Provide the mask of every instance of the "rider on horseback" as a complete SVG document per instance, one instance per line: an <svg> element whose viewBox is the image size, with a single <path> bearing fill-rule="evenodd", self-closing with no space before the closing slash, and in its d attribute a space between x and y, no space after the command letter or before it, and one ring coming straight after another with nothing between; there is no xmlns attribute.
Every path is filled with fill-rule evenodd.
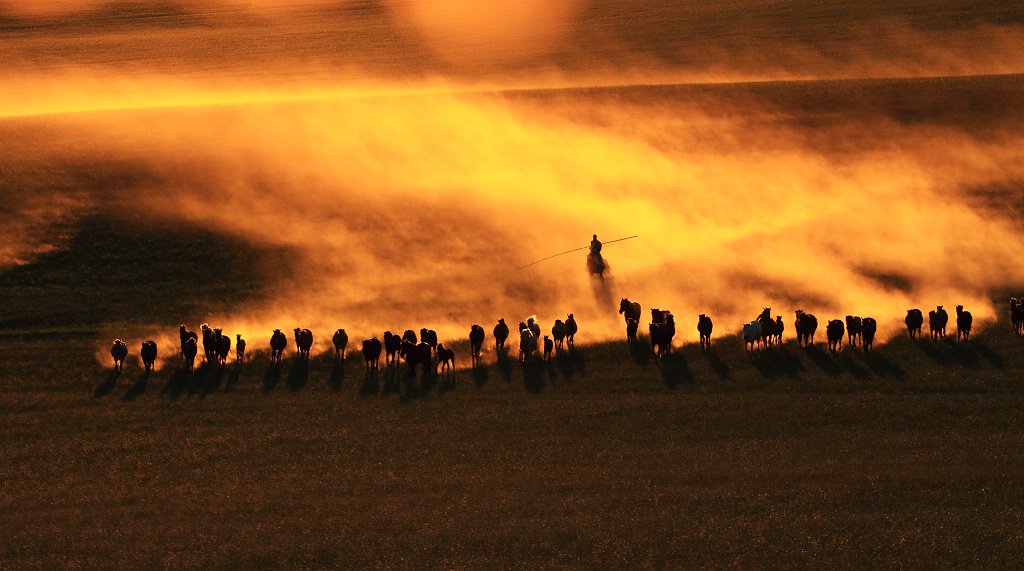
<svg viewBox="0 0 1024 571"><path fill-rule="evenodd" d="M597 235L594 233L590 246L590 251L587 260L588 268L591 274L596 274L602 277L605 270L605 263L601 254L602 243L597 239Z"/></svg>

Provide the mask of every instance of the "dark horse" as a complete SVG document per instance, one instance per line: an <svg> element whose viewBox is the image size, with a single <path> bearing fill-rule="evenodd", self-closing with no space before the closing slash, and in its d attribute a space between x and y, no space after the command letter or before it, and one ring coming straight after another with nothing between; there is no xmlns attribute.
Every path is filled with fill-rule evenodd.
<svg viewBox="0 0 1024 571"><path fill-rule="evenodd" d="M620 302L619 313L624 315L624 318L627 323L631 318L639 322L641 315L641 307L639 303L635 302L631 302L626 298L622 298Z"/></svg>
<svg viewBox="0 0 1024 571"><path fill-rule="evenodd" d="M587 257L587 267L590 274L597 275L603 279L603 274L606 269L606 264L602 256L599 252L590 252Z"/></svg>

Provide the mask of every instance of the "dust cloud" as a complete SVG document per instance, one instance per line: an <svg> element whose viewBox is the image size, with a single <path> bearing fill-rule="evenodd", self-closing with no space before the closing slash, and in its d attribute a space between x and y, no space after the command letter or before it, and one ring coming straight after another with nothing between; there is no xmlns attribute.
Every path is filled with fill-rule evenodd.
<svg viewBox="0 0 1024 571"><path fill-rule="evenodd" d="M447 55L472 52L458 70L492 66L477 79L458 76L376 78L362 68L343 78L282 83L247 68L200 78L177 75L183 64L136 62L146 73L119 74L70 60L40 75L24 65L10 72L2 121L8 142L0 152L7 193L48 197L45 204L19 199L4 224L0 264L18 264L55 245L44 241L48 226L113 202L130 203L140 216L183 221L295 252L294 273L265 306L195 319L248 338L250 350L263 348L274 328L308 327L324 351L334 330L346 327L352 349L365 337L428 326L444 341L465 338L474 322L489 330L501 316L512 326L534 314L545 327L573 312L585 343L625 336L617 302L623 297L676 314L680 342L696 341L698 313L714 318L716 335L733 333L768 306L790 324L796 308L817 314L820 322L850 314L877 318L882 339L899 332L907 308L965 305L980 327L996 318L991 292L1024 283L1019 257L1024 130L1001 109L1019 110L1020 76L958 80L790 81L712 85L652 85L661 79L719 74L721 80L750 79L757 65L748 59L741 71L710 65L695 71L638 50L620 33L621 61L647 63L618 75L565 51L566 38L594 29L592 4L578 2L519 3L518 21L503 17L506 4L486 13L476 2L446 4L455 14L427 10L429 2L394 2L386 12L396 29L414 25L421 43L453 66ZM517 270L520 266L587 243L595 232L603 240L640 235L604 248L612 270L603 282L587 275L582 251ZM947 51L915 69L851 50L848 66L869 77L883 71L951 70ZM1005 45L1018 45L1019 33L1003 27L986 61L1001 72L1024 70ZM787 60L817 79L826 65L792 48ZM152 337L163 347L176 347L176 324L159 324ZM505 65L511 70L503 89L481 90ZM494 52L479 38L505 37L516 49ZM524 63L542 58L525 72L547 80L522 82ZM480 37L458 32L472 22L480 24Z"/></svg>

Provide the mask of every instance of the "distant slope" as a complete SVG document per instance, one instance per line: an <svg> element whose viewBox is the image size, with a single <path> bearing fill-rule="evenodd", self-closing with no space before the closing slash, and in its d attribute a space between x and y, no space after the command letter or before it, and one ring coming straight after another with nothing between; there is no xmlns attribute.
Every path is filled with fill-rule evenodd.
<svg viewBox="0 0 1024 571"><path fill-rule="evenodd" d="M64 229L70 236L64 248L42 255L32 262L0 272L0 331L26 333L42 331L96 331L109 324L193 323L211 312L255 305L272 295L275 284L286 274L291 259L283 249L260 248L237 238L184 223L142 217L90 215Z"/></svg>

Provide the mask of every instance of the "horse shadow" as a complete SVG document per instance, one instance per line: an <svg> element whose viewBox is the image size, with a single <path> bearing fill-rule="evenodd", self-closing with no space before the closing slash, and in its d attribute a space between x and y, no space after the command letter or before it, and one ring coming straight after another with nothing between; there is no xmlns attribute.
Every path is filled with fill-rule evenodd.
<svg viewBox="0 0 1024 571"><path fill-rule="evenodd" d="M508 349L507 348L497 353L497 358L495 367L505 380L507 384L511 384L512 382L513 360L510 358Z"/></svg>
<svg viewBox="0 0 1024 571"><path fill-rule="evenodd" d="M123 395L122 400L124 402L129 402L142 394L146 391L150 374L150 371L144 371L139 377L134 385Z"/></svg>
<svg viewBox="0 0 1024 571"><path fill-rule="evenodd" d="M380 371L372 369L366 369L363 381L359 389L359 395L362 397L366 397L376 395L380 391L379 372ZM387 382L385 382L385 393L387 393ZM390 371L385 371L386 375Z"/></svg>
<svg viewBox="0 0 1024 571"><path fill-rule="evenodd" d="M333 365L328 380L328 387L333 392L339 392L345 380L345 364L343 360L336 360Z"/></svg>
<svg viewBox="0 0 1024 571"><path fill-rule="evenodd" d="M401 376L400 367L397 365L385 366L383 373L384 380L383 385L383 395L387 395L401 392L401 385L402 381ZM379 370L372 369L367 371L367 378L369 382L364 383L364 388L368 389L371 382L375 392L378 384Z"/></svg>
<svg viewBox="0 0 1024 571"><path fill-rule="evenodd" d="M585 374L586 360L584 352L573 347L568 348L559 352L556 357L556 361L561 374L567 379L571 378L573 374L577 372L582 375Z"/></svg>
<svg viewBox="0 0 1024 571"><path fill-rule="evenodd" d="M430 395L437 381L437 374L429 370L421 374L417 377L415 369L408 369L408 374L404 376L404 391L403 395L405 399L420 398Z"/></svg>
<svg viewBox="0 0 1024 571"><path fill-rule="evenodd" d="M473 378L475 386L479 389L480 388L487 384L489 377L489 368L481 362L474 362L473 366L471 369L471 377Z"/></svg>
<svg viewBox="0 0 1024 571"><path fill-rule="evenodd" d="M929 338L919 338L914 341L920 350L938 364L944 366L949 366L953 364L954 360L950 354L939 347L938 344L942 342L941 340L933 341Z"/></svg>
<svg viewBox="0 0 1024 571"><path fill-rule="evenodd" d="M107 377L101 384L97 386L94 392L94 397L99 398L104 396L110 392L115 386L117 380L122 372L118 369L114 369L108 373Z"/></svg>
<svg viewBox="0 0 1024 571"><path fill-rule="evenodd" d="M871 376L871 372L866 368L852 359L847 353L842 353L839 360L846 370L859 380L868 380Z"/></svg>
<svg viewBox="0 0 1024 571"><path fill-rule="evenodd" d="M522 370L524 385L527 391L534 394L539 394L543 389L545 385L543 375L545 367L544 361L530 359L522 364Z"/></svg>
<svg viewBox="0 0 1024 571"><path fill-rule="evenodd" d="M728 380L731 376L731 370L729 366L721 357L714 348L709 348L703 351L703 353L708 361L709 365L722 380Z"/></svg>
<svg viewBox="0 0 1024 571"><path fill-rule="evenodd" d="M682 384L693 384L695 380L692 372L686 359L681 353L676 352L672 352L658 359L658 367L664 382L668 388L673 390Z"/></svg>
<svg viewBox="0 0 1024 571"><path fill-rule="evenodd" d="M950 352L955 361L964 367L974 369L982 366L982 360L980 355L974 348L972 343L966 342L952 342Z"/></svg>
<svg viewBox="0 0 1024 571"><path fill-rule="evenodd" d="M900 367L894 364L884 356L874 351L867 351L863 353L862 358L872 372L879 377L888 376L892 376L899 380L905 379L906 374Z"/></svg>
<svg viewBox="0 0 1024 571"><path fill-rule="evenodd" d="M216 391L222 384L224 375L223 367L216 364L211 364L207 363L197 368L191 379L191 385L189 388L190 395L197 395L202 398L211 393Z"/></svg>
<svg viewBox="0 0 1024 571"><path fill-rule="evenodd" d="M297 392L303 389L306 385L308 381L308 376L309 370L308 361L304 358L295 358L288 372L287 383L288 389L292 392Z"/></svg>
<svg viewBox="0 0 1024 571"><path fill-rule="evenodd" d="M804 371L804 367L799 358L783 347L774 347L760 351L752 361L754 366L763 377L772 378L783 376L800 379Z"/></svg>
<svg viewBox="0 0 1024 571"><path fill-rule="evenodd" d="M645 343L639 335L634 343L628 343L628 348L630 355L634 362L642 368L646 368L652 356L652 352L649 348L649 343Z"/></svg>
<svg viewBox="0 0 1024 571"><path fill-rule="evenodd" d="M812 344L804 348L804 352L808 357L817 367L830 376L839 376L843 371L843 367L830 351L824 349L818 344Z"/></svg>
<svg viewBox="0 0 1024 571"><path fill-rule="evenodd" d="M1005 364L1005 359L990 347L982 342L972 341L970 343L980 356L987 361L995 368L1000 369L1004 368Z"/></svg>
<svg viewBox="0 0 1024 571"><path fill-rule="evenodd" d="M263 393L267 393L273 390L281 380L281 364L279 360L270 364L264 375L262 391Z"/></svg>
<svg viewBox="0 0 1024 571"><path fill-rule="evenodd" d="M241 363L237 363L232 369L225 384L225 390L228 391L230 390L239 382L241 374L242 367Z"/></svg>
<svg viewBox="0 0 1024 571"><path fill-rule="evenodd" d="M455 375L450 370L441 374L440 377L441 381L438 387L438 396L441 396L447 393L454 391L456 387Z"/></svg>
<svg viewBox="0 0 1024 571"><path fill-rule="evenodd" d="M190 384L192 373L183 367L179 367L169 378L161 393L167 394L174 398L178 397L187 390Z"/></svg>

